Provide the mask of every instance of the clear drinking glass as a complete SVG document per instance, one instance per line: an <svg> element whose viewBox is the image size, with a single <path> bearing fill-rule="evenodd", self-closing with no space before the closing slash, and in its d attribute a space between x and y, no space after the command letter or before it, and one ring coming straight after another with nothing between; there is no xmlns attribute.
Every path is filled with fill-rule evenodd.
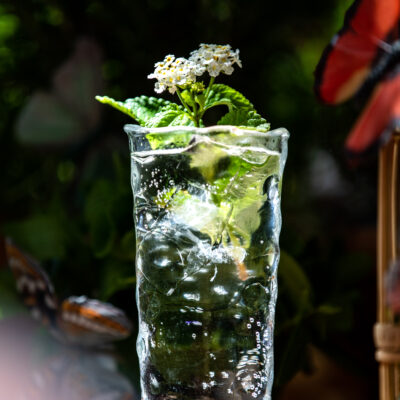
<svg viewBox="0 0 400 400"><path fill-rule="evenodd" d="M267 133L230 126L216 126L207 128L173 127L148 129L135 125L125 125L125 131L129 134L131 155L131 180L134 198L134 211L136 234L137 301L139 312L139 331L137 347L140 362L142 395L143 400L179 399L196 400L218 399L222 400L269 399L273 378L273 333L277 283L276 278L279 259L279 236L281 225L280 198L282 173L286 161L288 133L285 129L276 129Z"/></svg>

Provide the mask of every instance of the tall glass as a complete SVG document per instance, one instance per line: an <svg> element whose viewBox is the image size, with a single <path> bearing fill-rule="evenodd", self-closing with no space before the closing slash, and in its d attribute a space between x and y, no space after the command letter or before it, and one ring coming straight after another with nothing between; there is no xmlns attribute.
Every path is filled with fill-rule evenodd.
<svg viewBox="0 0 400 400"><path fill-rule="evenodd" d="M207 128L175 127L149 129L133 125L125 125L125 131L129 134L132 166L131 180L134 197L134 212L136 231L136 247L137 301L139 312L139 332L137 344L141 373L142 400L163 400L167 399L198 400L218 399L222 400L269 399L273 378L273 334L275 305L277 293L277 270L279 259L279 236L281 225L280 200L282 172L286 161L288 132L283 128L266 133L229 126L216 126Z"/></svg>

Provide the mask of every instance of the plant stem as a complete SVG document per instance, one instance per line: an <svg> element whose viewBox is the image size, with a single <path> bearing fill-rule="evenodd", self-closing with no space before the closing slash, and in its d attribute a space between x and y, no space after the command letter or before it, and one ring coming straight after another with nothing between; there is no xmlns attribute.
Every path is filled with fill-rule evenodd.
<svg viewBox="0 0 400 400"><path fill-rule="evenodd" d="M215 77L211 77L209 83L208 87L207 88L205 94L205 98L207 102L207 99L209 92L211 88L214 83L215 79Z"/></svg>
<svg viewBox="0 0 400 400"><path fill-rule="evenodd" d="M198 108L193 94L191 90L190 92L190 96L193 104L193 109L195 121L195 124L198 128L199 124L199 117Z"/></svg>
<svg viewBox="0 0 400 400"><path fill-rule="evenodd" d="M182 104L185 108L187 111L189 115L193 121L196 127L198 127L198 123L196 119L193 111L184 100L178 87L176 88L176 92Z"/></svg>
<svg viewBox="0 0 400 400"><path fill-rule="evenodd" d="M215 79L215 77L211 77L207 88L204 94L204 99L205 99L204 103L208 102L207 101L208 96L211 88L214 83ZM201 106L201 108L198 114L198 118L201 119L203 116L205 111Z"/></svg>
<svg viewBox="0 0 400 400"><path fill-rule="evenodd" d="M193 113L191 109L188 105L184 100L178 87L176 88L176 92L182 104L186 109L188 112L189 113L192 115Z"/></svg>

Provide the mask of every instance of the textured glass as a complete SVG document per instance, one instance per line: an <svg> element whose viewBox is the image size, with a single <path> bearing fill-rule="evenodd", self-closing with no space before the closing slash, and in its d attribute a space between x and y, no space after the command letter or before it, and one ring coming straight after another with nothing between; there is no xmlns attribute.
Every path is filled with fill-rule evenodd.
<svg viewBox="0 0 400 400"><path fill-rule="evenodd" d="M206 128L176 127L148 129L128 124L125 129L130 139L137 253L136 260L137 288L137 302L139 310L139 333L137 344L141 373L142 399L228 400L269 399L273 378L273 333L275 304L277 293L277 269L279 258L279 236L281 225L280 200L282 174L286 158L288 133L284 128L265 133L224 126Z"/></svg>

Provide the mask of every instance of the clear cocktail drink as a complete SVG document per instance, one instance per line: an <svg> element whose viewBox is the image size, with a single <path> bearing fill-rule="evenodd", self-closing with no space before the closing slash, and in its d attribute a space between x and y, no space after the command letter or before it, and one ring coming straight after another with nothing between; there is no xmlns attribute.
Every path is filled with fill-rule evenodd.
<svg viewBox="0 0 400 400"><path fill-rule="evenodd" d="M278 242L281 224L280 203L281 178L286 157L288 133L284 128L267 133L222 126L206 128L176 127L149 129L129 124L125 128L130 138L136 238L137 300L140 320L137 347L140 363L143 400L174 399L200 400L213 399L269 399L273 376L273 337L274 315L277 287L276 278L279 255Z"/></svg>

